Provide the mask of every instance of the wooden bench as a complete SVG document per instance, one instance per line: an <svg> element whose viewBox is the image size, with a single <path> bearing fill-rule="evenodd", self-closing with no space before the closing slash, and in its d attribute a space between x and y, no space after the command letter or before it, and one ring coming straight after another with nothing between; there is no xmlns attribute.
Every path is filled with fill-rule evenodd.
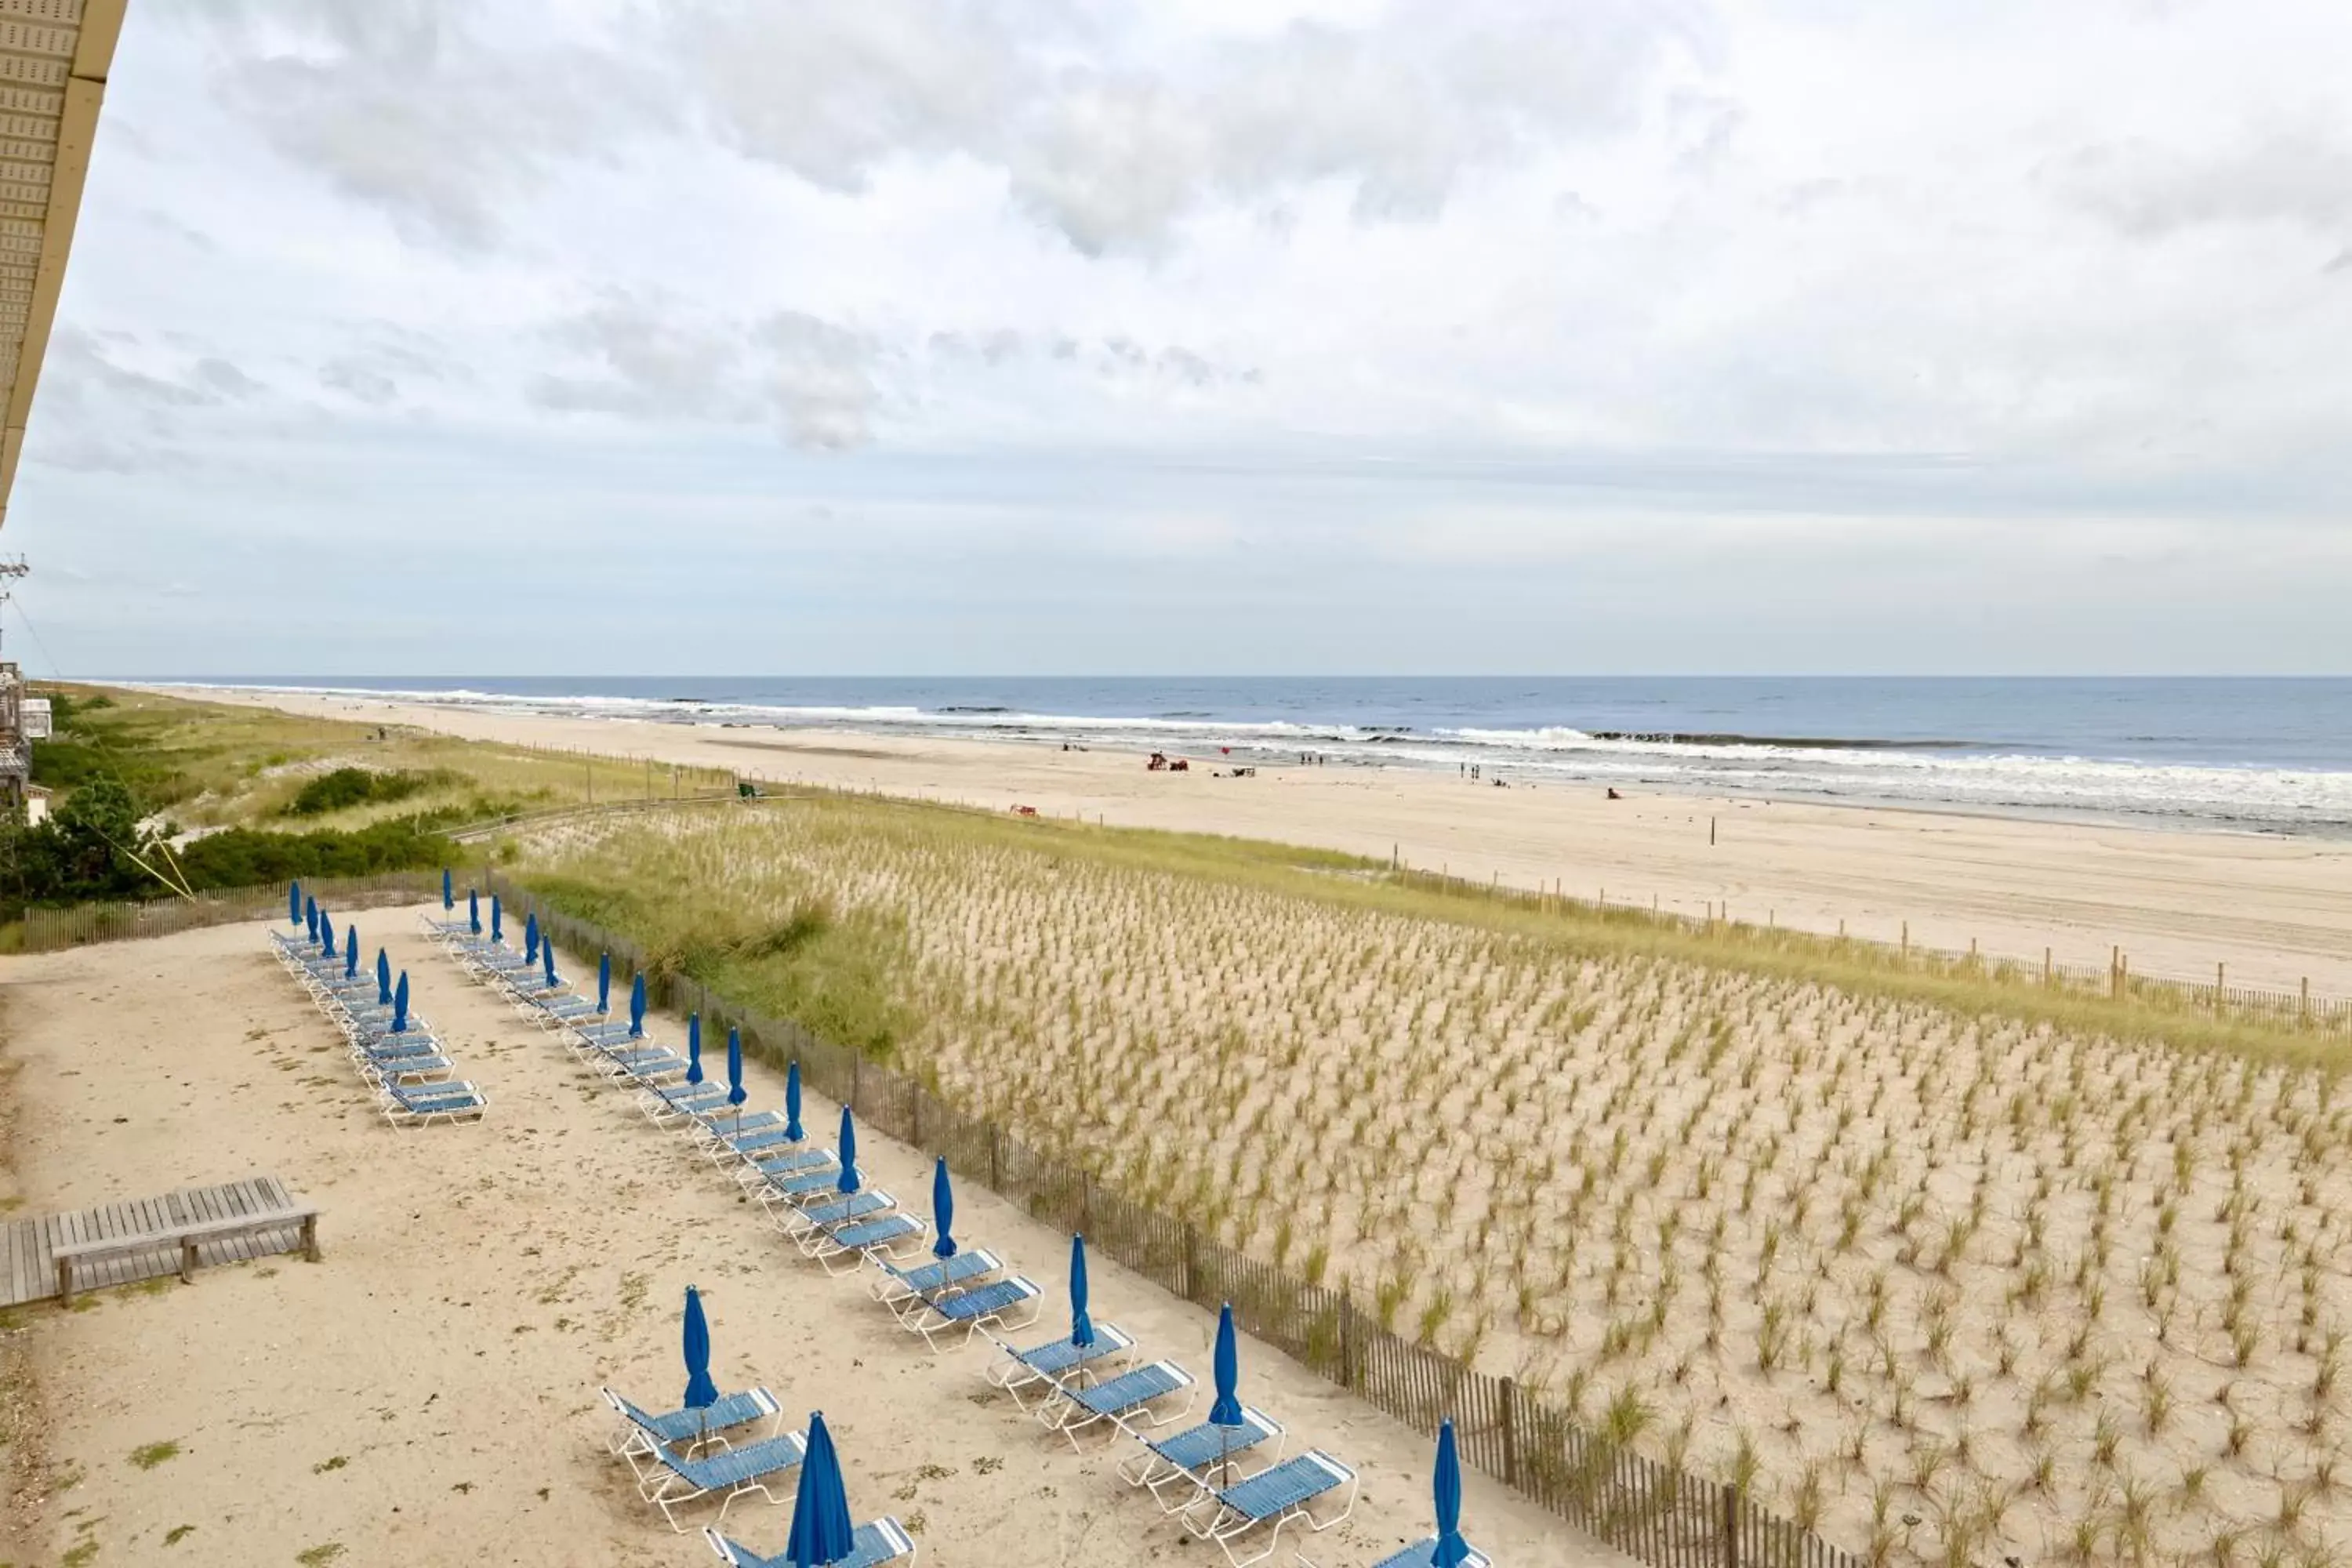
<svg viewBox="0 0 2352 1568"><path fill-rule="evenodd" d="M301 1251L307 1261L318 1261L317 1224L320 1211L314 1207L296 1206L229 1218L190 1222L156 1230L122 1235L98 1240L57 1245L52 1250L60 1302L71 1301L75 1265L177 1246L180 1258L179 1275L184 1282L191 1282L200 1244L299 1224L301 1231Z"/></svg>

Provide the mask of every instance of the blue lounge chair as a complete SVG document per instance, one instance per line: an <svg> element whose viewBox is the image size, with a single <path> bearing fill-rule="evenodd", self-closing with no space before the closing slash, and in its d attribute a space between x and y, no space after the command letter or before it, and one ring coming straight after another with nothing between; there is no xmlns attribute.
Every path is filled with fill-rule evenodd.
<svg viewBox="0 0 2352 1568"><path fill-rule="evenodd" d="M1002 1332L1013 1332L1034 1322L1041 1310L1042 1292L1033 1282L1021 1276L1010 1276L984 1284L919 1299L920 1305L898 1317L900 1324L909 1331L919 1335L935 1353L940 1350L940 1340L961 1332L966 1343L971 1335L992 1327ZM1026 1308L1026 1314L1019 1322L1007 1322L1007 1316Z"/></svg>
<svg viewBox="0 0 2352 1568"><path fill-rule="evenodd" d="M765 1178L752 1190L781 1228L791 1233L791 1217L803 1201L825 1202L827 1195L836 1192L840 1172L836 1155L826 1150L824 1164L815 1164L787 1176Z"/></svg>
<svg viewBox="0 0 2352 1568"><path fill-rule="evenodd" d="M763 1150L747 1159L737 1179L747 1188L757 1188L772 1181L783 1180L818 1169L837 1169L837 1161L833 1150L815 1148L802 1144Z"/></svg>
<svg viewBox="0 0 2352 1568"><path fill-rule="evenodd" d="M1253 1407L1244 1407L1242 1426L1229 1428L1204 1422L1166 1438L1143 1441L1139 1454L1118 1467L1121 1477L1134 1486L1150 1490L1164 1513L1177 1514L1188 1511L1216 1486L1234 1484L1226 1468L1236 1458L1274 1444L1268 1463L1277 1461L1287 1436L1281 1424Z"/></svg>
<svg viewBox="0 0 2352 1568"><path fill-rule="evenodd" d="M719 1520L737 1497L755 1490L773 1503L780 1500L764 1483L800 1464L805 1453L805 1439L801 1434L786 1434L739 1447L690 1457L669 1444L653 1444L640 1493L661 1510L673 1531L683 1533L687 1527L677 1521L676 1508L709 1495L720 1494Z"/></svg>
<svg viewBox="0 0 2352 1568"><path fill-rule="evenodd" d="M894 1257L900 1248L919 1241L929 1229L924 1219L902 1210L822 1233L805 1244L803 1250L824 1266L829 1275L844 1275L863 1266L869 1259Z"/></svg>
<svg viewBox="0 0 2352 1568"><path fill-rule="evenodd" d="M909 1311L918 1310L935 1294L962 1286L968 1286L1003 1270L1002 1259L987 1249L966 1249L950 1258L910 1268L903 1268L891 1260L876 1258L881 1276L873 1288L877 1299L902 1318Z"/></svg>
<svg viewBox="0 0 2352 1568"><path fill-rule="evenodd" d="M1359 1484L1355 1471L1319 1449L1284 1461L1231 1487L1207 1493L1181 1519L1195 1536L1219 1543L1235 1568L1259 1562L1275 1553L1283 1527L1295 1521L1319 1533L1351 1516ZM1344 1488L1345 1504L1328 1516L1315 1515L1311 1505ZM1267 1528L1264 1549L1245 1557L1239 1554L1242 1542L1262 1527Z"/></svg>
<svg viewBox="0 0 2352 1568"><path fill-rule="evenodd" d="M457 1081L413 1087L391 1082L381 1087L382 1111L390 1124L396 1126L423 1126L437 1120L453 1122L462 1119L479 1119L487 1112L488 1098L471 1082Z"/></svg>
<svg viewBox="0 0 2352 1568"><path fill-rule="evenodd" d="M1059 1431L1079 1448L1079 1434L1099 1424L1116 1430L1131 1430L1138 1426L1165 1426L1188 1414L1198 1391L1194 1376L1171 1361L1160 1361L1087 1387L1062 1386L1038 1407L1039 1418L1051 1428ZM1183 1394L1183 1405L1175 1408L1160 1407L1160 1402Z"/></svg>
<svg viewBox="0 0 2352 1568"><path fill-rule="evenodd" d="M851 1554L829 1563L828 1568L871 1568L904 1556L911 1563L917 1553L916 1544L896 1519L887 1518L855 1528ZM723 1536L716 1530L706 1526L704 1535L715 1552L732 1568L791 1568L788 1553L767 1558Z"/></svg>
<svg viewBox="0 0 2352 1568"><path fill-rule="evenodd" d="M726 1103L726 1088L707 1079L702 1084L691 1084L681 1079L646 1085L638 1099L639 1109L657 1126L687 1118L697 1118Z"/></svg>
<svg viewBox="0 0 2352 1568"><path fill-rule="evenodd" d="M813 1239L832 1230L867 1220L898 1208L895 1198L880 1189L866 1189L798 1209L787 1209L779 1223L782 1229L799 1245L804 1255L810 1254Z"/></svg>
<svg viewBox="0 0 2352 1568"><path fill-rule="evenodd" d="M599 1393L620 1419L616 1433L608 1445L613 1455L628 1459L642 1483L646 1473L644 1461L658 1445L683 1445L689 1455L711 1442L723 1442L720 1432L766 1417L771 1420L770 1436L778 1436L782 1419L778 1402L770 1391L761 1388L724 1395L706 1409L684 1408L660 1415L646 1411L607 1386Z"/></svg>
<svg viewBox="0 0 2352 1568"><path fill-rule="evenodd" d="M1125 1361L1135 1344L1131 1337L1113 1323L1096 1323L1093 1343L1080 1346L1067 1337L1024 1350L1000 1344L1000 1354L983 1369L982 1378L993 1386L1012 1394L1022 1409L1031 1408L1024 1391L1032 1390L1040 1400L1050 1399L1062 1385L1092 1377L1102 1363Z"/></svg>

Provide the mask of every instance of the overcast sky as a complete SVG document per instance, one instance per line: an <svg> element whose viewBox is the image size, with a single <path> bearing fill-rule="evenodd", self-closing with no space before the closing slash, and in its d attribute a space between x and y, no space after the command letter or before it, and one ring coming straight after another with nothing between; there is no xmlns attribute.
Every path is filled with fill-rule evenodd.
<svg viewBox="0 0 2352 1568"><path fill-rule="evenodd" d="M1433 0L1430 3L1030 0L133 0L5 536L35 566L7 648L41 673L1614 672L2343 672L2352 661L2352 7L2292 0Z"/></svg>

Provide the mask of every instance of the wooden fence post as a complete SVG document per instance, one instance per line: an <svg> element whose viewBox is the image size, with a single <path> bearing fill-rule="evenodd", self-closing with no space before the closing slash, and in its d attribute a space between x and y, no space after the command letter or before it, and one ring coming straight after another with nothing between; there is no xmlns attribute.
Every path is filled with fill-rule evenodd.
<svg viewBox="0 0 2352 1568"><path fill-rule="evenodd" d="M1907 919L1902 922L1901 928L1900 949L1901 955L1907 958L1908 947L1908 931Z"/></svg>
<svg viewBox="0 0 2352 1568"><path fill-rule="evenodd" d="M990 1189L1002 1194L1003 1186L1002 1169L1002 1130L992 1121L986 1124L989 1150Z"/></svg>
<svg viewBox="0 0 2352 1568"><path fill-rule="evenodd" d="M2307 975L2301 978L2298 1021L2300 1025L2307 1025L2309 1021L2310 1001L2310 984Z"/></svg>
<svg viewBox="0 0 2352 1568"><path fill-rule="evenodd" d="M1091 1232L1091 1175L1082 1170L1080 1173L1080 1194L1081 1201L1078 1231L1082 1234Z"/></svg>
<svg viewBox="0 0 2352 1568"><path fill-rule="evenodd" d="M2054 967L2053 950L2051 946L2045 945L2045 949L2042 981L2045 989L2049 988L2053 983Z"/></svg>
<svg viewBox="0 0 2352 1568"><path fill-rule="evenodd" d="M1516 1424L1516 1382L1507 1374L1498 1384L1499 1420L1502 1437L1505 1482L1515 1488L1519 1485L1519 1468Z"/></svg>
<svg viewBox="0 0 2352 1568"><path fill-rule="evenodd" d="M1195 1226L1187 1221L1183 1228L1183 1280L1182 1298L1188 1301L1198 1300L1198 1233Z"/></svg>
<svg viewBox="0 0 2352 1568"><path fill-rule="evenodd" d="M1358 1365L1356 1315L1351 1295L1343 1289L1340 1294L1339 1313L1340 1344L1340 1382L1343 1388L1356 1390L1361 1387L1357 1373Z"/></svg>
<svg viewBox="0 0 2352 1568"><path fill-rule="evenodd" d="M1721 1506L1720 1540L1722 1547L1721 1561L1724 1568L1738 1568L1739 1559L1740 1494L1737 1489L1726 1485L1720 1489Z"/></svg>

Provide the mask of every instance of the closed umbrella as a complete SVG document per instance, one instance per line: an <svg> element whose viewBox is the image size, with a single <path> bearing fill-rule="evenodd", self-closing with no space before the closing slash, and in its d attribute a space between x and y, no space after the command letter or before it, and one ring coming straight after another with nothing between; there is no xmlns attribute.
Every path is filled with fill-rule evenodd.
<svg viewBox="0 0 2352 1568"><path fill-rule="evenodd" d="M1096 1337L1095 1329L1087 1310L1088 1290L1085 1244L1082 1233L1073 1237L1069 1274L1069 1294L1072 1327L1070 1338L1073 1344L1083 1347L1094 1345Z"/></svg>
<svg viewBox="0 0 2352 1568"><path fill-rule="evenodd" d="M1229 1302L1222 1307L1213 1359L1215 1397L1207 1419L1220 1429L1220 1465L1227 1485L1231 1481L1230 1433L1244 1425L1244 1415L1238 1398L1238 1345L1233 1310Z"/></svg>
<svg viewBox="0 0 2352 1568"><path fill-rule="evenodd" d="M289 881L289 923L300 923L302 919L302 897L299 880Z"/></svg>
<svg viewBox="0 0 2352 1568"><path fill-rule="evenodd" d="M471 934L478 939L484 932L480 911L478 892L469 888L468 896L468 922Z"/></svg>
<svg viewBox="0 0 2352 1568"><path fill-rule="evenodd" d="M356 979L358 974L360 953L360 944L355 924L345 927L345 977L347 981Z"/></svg>
<svg viewBox="0 0 2352 1568"><path fill-rule="evenodd" d="M306 896L303 906L303 917L306 926L307 936L311 942L316 942L319 913L315 900Z"/></svg>
<svg viewBox="0 0 2352 1568"><path fill-rule="evenodd" d="M527 914L524 952L527 963L538 963L540 950L541 935L535 911Z"/></svg>
<svg viewBox="0 0 2352 1568"><path fill-rule="evenodd" d="M855 1551L855 1531L835 1448L820 1411L813 1413L801 1467L793 1516L782 1561L799 1568L816 1568L841 1562Z"/></svg>
<svg viewBox="0 0 2352 1568"><path fill-rule="evenodd" d="M331 919L323 909L320 913L316 935L320 952L329 959L335 955L335 939Z"/></svg>
<svg viewBox="0 0 2352 1568"><path fill-rule="evenodd" d="M376 974L378 982L378 1006L388 1006L392 1002L391 973L387 952L380 947L376 965Z"/></svg>
<svg viewBox="0 0 2352 1568"><path fill-rule="evenodd" d="M708 1324L698 1289L689 1284L686 1291L682 1339L688 1381L681 1406L704 1412L703 1436L708 1436L707 1411L718 1399L718 1392L709 1372L710 1343Z"/></svg>
<svg viewBox="0 0 2352 1568"><path fill-rule="evenodd" d="M644 1021L647 1005L646 987L644 974L641 971L634 977L631 996L629 1037L641 1038L644 1035Z"/></svg>
<svg viewBox="0 0 2352 1568"><path fill-rule="evenodd" d="M932 1250L935 1256L942 1259L952 1258L959 1248L952 1236L953 1195L947 1162L942 1155L936 1160L933 1184L934 1222L937 1237Z"/></svg>
<svg viewBox="0 0 2352 1568"><path fill-rule="evenodd" d="M737 1026L730 1026L728 1043L728 1077L729 1082L728 1103L734 1108L737 1127L740 1131L740 1108L748 1097L742 1079L742 1057L740 1032Z"/></svg>
<svg viewBox="0 0 2352 1568"><path fill-rule="evenodd" d="M1462 1496L1462 1484L1454 1424L1450 1418L1441 1423L1433 1482L1437 1540L1432 1557L1433 1568L1457 1568L1472 1555L1459 1527Z"/></svg>
<svg viewBox="0 0 2352 1568"><path fill-rule="evenodd" d="M788 1140L794 1142L802 1142L805 1135L801 1121L802 1099L801 1075L799 1063L796 1058L788 1066L785 1102L787 1121L785 1133Z"/></svg>
<svg viewBox="0 0 2352 1568"><path fill-rule="evenodd" d="M705 1080L701 1066L701 1028L698 1012L689 1016L688 1035L688 1067L686 1077L688 1085L699 1085Z"/></svg>
<svg viewBox="0 0 2352 1568"><path fill-rule="evenodd" d="M454 910L454 886L452 875L449 869L445 867L442 880L442 897L445 911Z"/></svg>
<svg viewBox="0 0 2352 1568"><path fill-rule="evenodd" d="M611 984L611 961L609 952L600 953L598 978L597 1006L598 1015L609 1015L609 997Z"/></svg>
<svg viewBox="0 0 2352 1568"><path fill-rule="evenodd" d="M836 1189L843 1194L856 1194L863 1183L856 1165L856 1131L854 1118L848 1106L842 1109L838 1143L840 1172L836 1181Z"/></svg>
<svg viewBox="0 0 2352 1568"><path fill-rule="evenodd" d="M554 949L551 939L541 943L541 956L542 963L545 985L551 990L555 989L560 984L555 967Z"/></svg>
<svg viewBox="0 0 2352 1568"><path fill-rule="evenodd" d="M409 1001L409 980L404 970L400 974L394 994L392 1022L390 1026L393 1033L406 1033Z"/></svg>
<svg viewBox="0 0 2352 1568"><path fill-rule="evenodd" d="M502 909L500 898L494 893L491 901L491 909L489 934L491 942L502 942Z"/></svg>

